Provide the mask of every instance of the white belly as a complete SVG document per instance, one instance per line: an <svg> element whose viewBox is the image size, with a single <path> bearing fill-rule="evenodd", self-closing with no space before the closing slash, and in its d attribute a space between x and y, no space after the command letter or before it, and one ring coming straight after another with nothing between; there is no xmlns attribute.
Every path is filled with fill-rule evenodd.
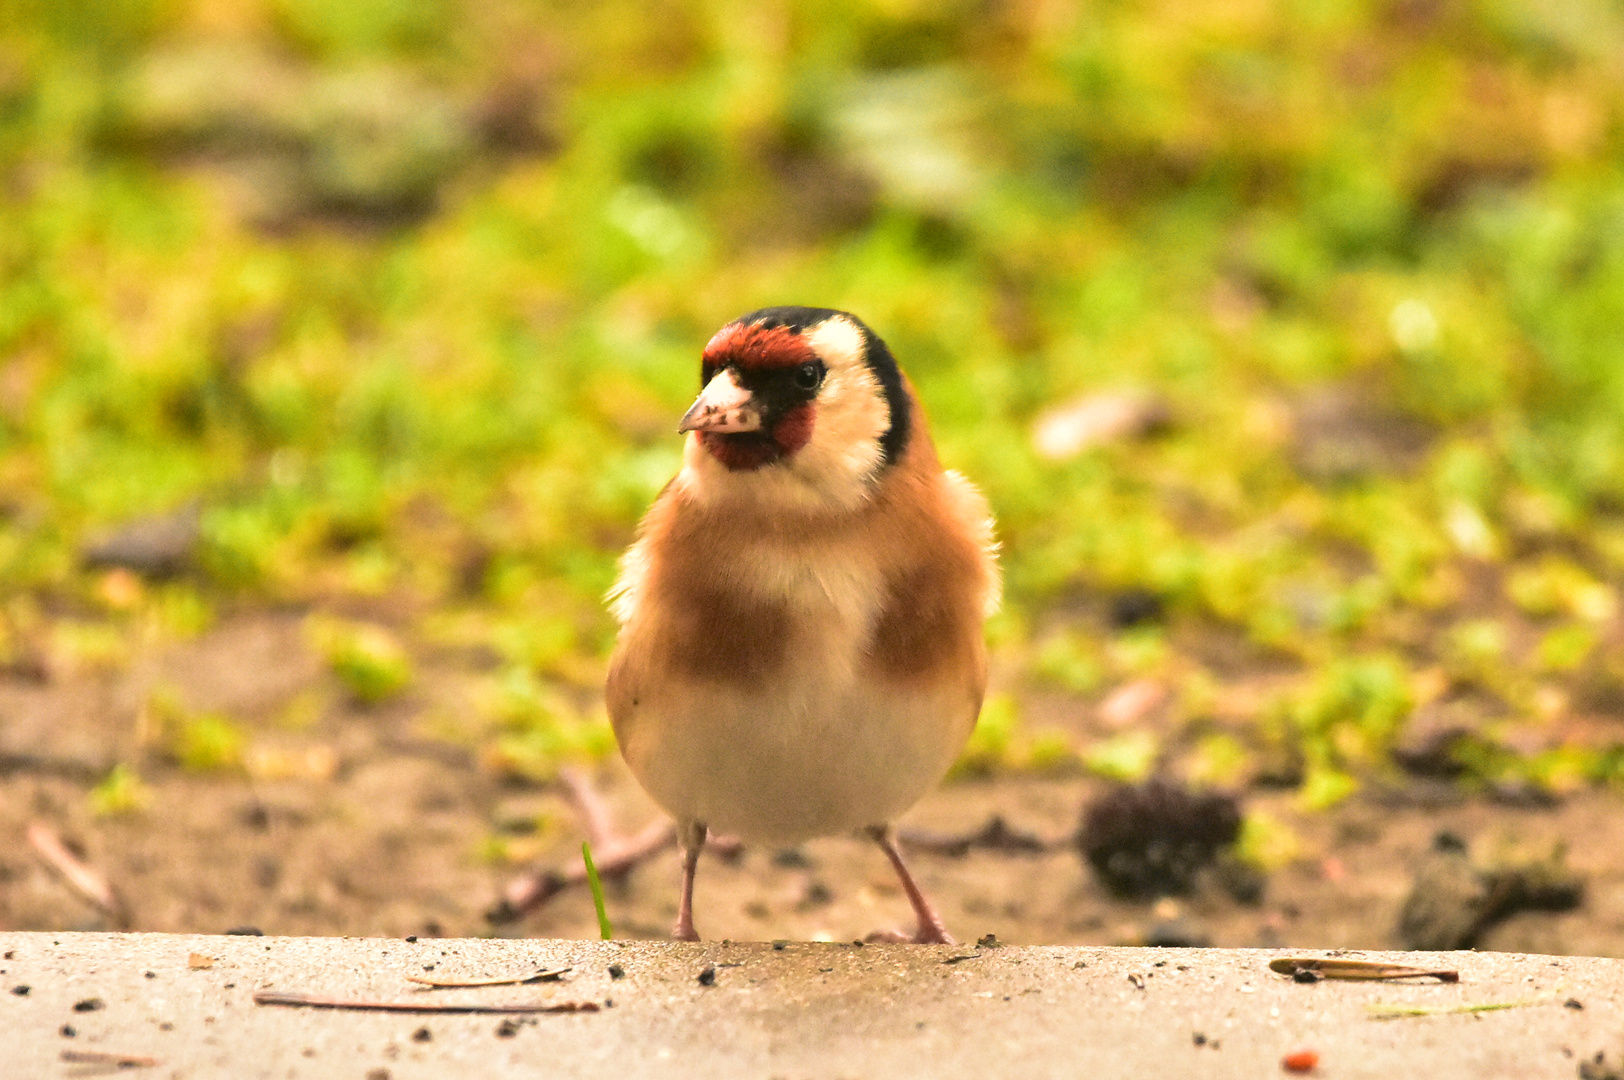
<svg viewBox="0 0 1624 1080"><path fill-rule="evenodd" d="M960 751L974 720L958 686L933 692L862 685L854 677L833 685L806 671L791 685L774 685L769 696L713 686L672 687L644 698L645 715L623 749L628 764L651 796L674 817L705 822L714 831L754 841L787 844L889 822L908 808L941 779Z"/></svg>

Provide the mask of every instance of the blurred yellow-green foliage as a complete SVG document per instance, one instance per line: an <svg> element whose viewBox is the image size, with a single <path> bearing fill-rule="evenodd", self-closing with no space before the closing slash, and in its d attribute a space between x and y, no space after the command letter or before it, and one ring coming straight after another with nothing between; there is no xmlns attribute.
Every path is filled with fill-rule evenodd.
<svg viewBox="0 0 1624 1080"><path fill-rule="evenodd" d="M553 679L588 685L613 633L600 601L638 516L678 463L674 423L696 388L698 347L721 322L763 304L802 303L853 309L885 335L920 389L945 459L985 487L1000 521L1011 610L996 629L1035 683L1083 698L1130 675L1227 685L1258 664L1295 677L1255 709L1261 754L1284 745L1311 802L1333 801L1423 713L1456 707L1473 731L1456 763L1482 774L1624 776L1618 729L1573 724L1624 709L1617 597L1624 551L1624 9L1603 0L1201 0L1071 3L1042 0L570 3L521 0L0 0L0 649L13 664L50 610L116 621L150 607L172 633L201 632L218 603L402 596L478 618L457 624L499 654L523 703ZM131 521L162 514L192 539L180 585L96 587L83 565L95 542ZM1090 394L1140 395L1164 414L1153 430L1045 457L1032 438L1045 411ZM1084 598L1132 591L1164 605L1164 629L1069 628L1051 616ZM331 653L362 699L394 694L412 669L385 638ZM1155 744L1120 739L1094 751L1100 769L1141 771ZM1207 693L1178 698L1193 723L1224 704ZM547 757L552 743L526 736L504 752Z"/></svg>

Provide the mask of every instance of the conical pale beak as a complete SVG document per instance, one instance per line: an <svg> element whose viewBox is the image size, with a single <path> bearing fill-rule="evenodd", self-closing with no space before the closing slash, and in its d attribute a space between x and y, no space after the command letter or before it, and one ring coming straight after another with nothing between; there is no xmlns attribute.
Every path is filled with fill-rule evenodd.
<svg viewBox="0 0 1624 1080"><path fill-rule="evenodd" d="M762 424L761 412L751 392L739 385L732 369L724 369L714 376L682 419L678 432L703 431L726 433L760 431Z"/></svg>

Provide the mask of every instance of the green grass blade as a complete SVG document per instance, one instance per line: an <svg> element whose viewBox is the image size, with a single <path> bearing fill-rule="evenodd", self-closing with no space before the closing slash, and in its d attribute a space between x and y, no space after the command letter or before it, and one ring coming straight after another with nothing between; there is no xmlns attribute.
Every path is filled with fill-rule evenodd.
<svg viewBox="0 0 1624 1080"><path fill-rule="evenodd" d="M611 940L613 936L613 929L606 912L603 889L600 878L592 857L589 842L582 842L582 855L602 940Z"/></svg>
<svg viewBox="0 0 1624 1080"><path fill-rule="evenodd" d="M1371 1019L1386 1020L1420 1017L1465 1014L1478 1014L1554 1003L1554 999L1531 999L1520 1001L1454 1005L1437 1007L1392 1005L1373 1003L1367 1006L1367 1011Z"/></svg>

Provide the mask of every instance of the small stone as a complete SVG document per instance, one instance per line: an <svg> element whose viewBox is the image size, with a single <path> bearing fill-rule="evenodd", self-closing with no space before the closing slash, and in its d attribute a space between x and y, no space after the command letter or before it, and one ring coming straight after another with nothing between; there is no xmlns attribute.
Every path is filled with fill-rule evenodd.
<svg viewBox="0 0 1624 1080"><path fill-rule="evenodd" d="M11 993L17 996L27 996L31 989L29 985L20 984L11 987Z"/></svg>
<svg viewBox="0 0 1624 1080"><path fill-rule="evenodd" d="M76 1029L72 1025L64 1024L60 1029L60 1036L67 1038L71 1038L76 1037L77 1033Z"/></svg>
<svg viewBox="0 0 1624 1080"><path fill-rule="evenodd" d="M390 1069L383 1067L377 1067L369 1070L366 1074L366 1080L390 1080L391 1076Z"/></svg>
<svg viewBox="0 0 1624 1080"><path fill-rule="evenodd" d="M263 936L263 931L257 927L244 925L229 929L225 932L227 936Z"/></svg>
<svg viewBox="0 0 1624 1080"><path fill-rule="evenodd" d="M716 985L716 968L714 964L708 964L698 973L697 980L700 985L708 987Z"/></svg>
<svg viewBox="0 0 1624 1080"><path fill-rule="evenodd" d="M1564 1007L1571 1010L1583 1010L1584 1006L1582 1002L1575 998L1569 997L1564 1003Z"/></svg>
<svg viewBox="0 0 1624 1080"><path fill-rule="evenodd" d="M503 1019L497 1027L495 1034L500 1038L512 1038L517 1035L519 1028L517 1024L511 1019Z"/></svg>
<svg viewBox="0 0 1624 1080"><path fill-rule="evenodd" d="M624 968L619 963L609 965L608 972L611 978L617 980L625 976Z"/></svg>
<svg viewBox="0 0 1624 1080"><path fill-rule="evenodd" d="M1297 969L1292 976L1294 982L1302 984L1311 984L1316 983L1321 980L1321 975L1316 971L1308 969Z"/></svg>
<svg viewBox="0 0 1624 1080"><path fill-rule="evenodd" d="M1160 620L1166 612L1162 598L1150 590L1141 588L1130 588L1112 597L1109 616L1111 624L1118 628L1127 628L1140 624Z"/></svg>
<svg viewBox="0 0 1624 1080"><path fill-rule="evenodd" d="M414 1031L411 1037L413 1041L421 1043L431 1041L433 1037L432 1032L425 1026L419 1028Z"/></svg>
<svg viewBox="0 0 1624 1080"><path fill-rule="evenodd" d="M80 1000L74 1004L73 1009L77 1012L91 1012L101 1010L105 1004L103 1000L98 997L93 997Z"/></svg>
<svg viewBox="0 0 1624 1080"><path fill-rule="evenodd" d="M200 535L199 514L196 506L188 506L170 514L134 520L112 533L85 547L81 553L82 562L91 569L120 568L153 578L170 578L178 576L192 567Z"/></svg>

